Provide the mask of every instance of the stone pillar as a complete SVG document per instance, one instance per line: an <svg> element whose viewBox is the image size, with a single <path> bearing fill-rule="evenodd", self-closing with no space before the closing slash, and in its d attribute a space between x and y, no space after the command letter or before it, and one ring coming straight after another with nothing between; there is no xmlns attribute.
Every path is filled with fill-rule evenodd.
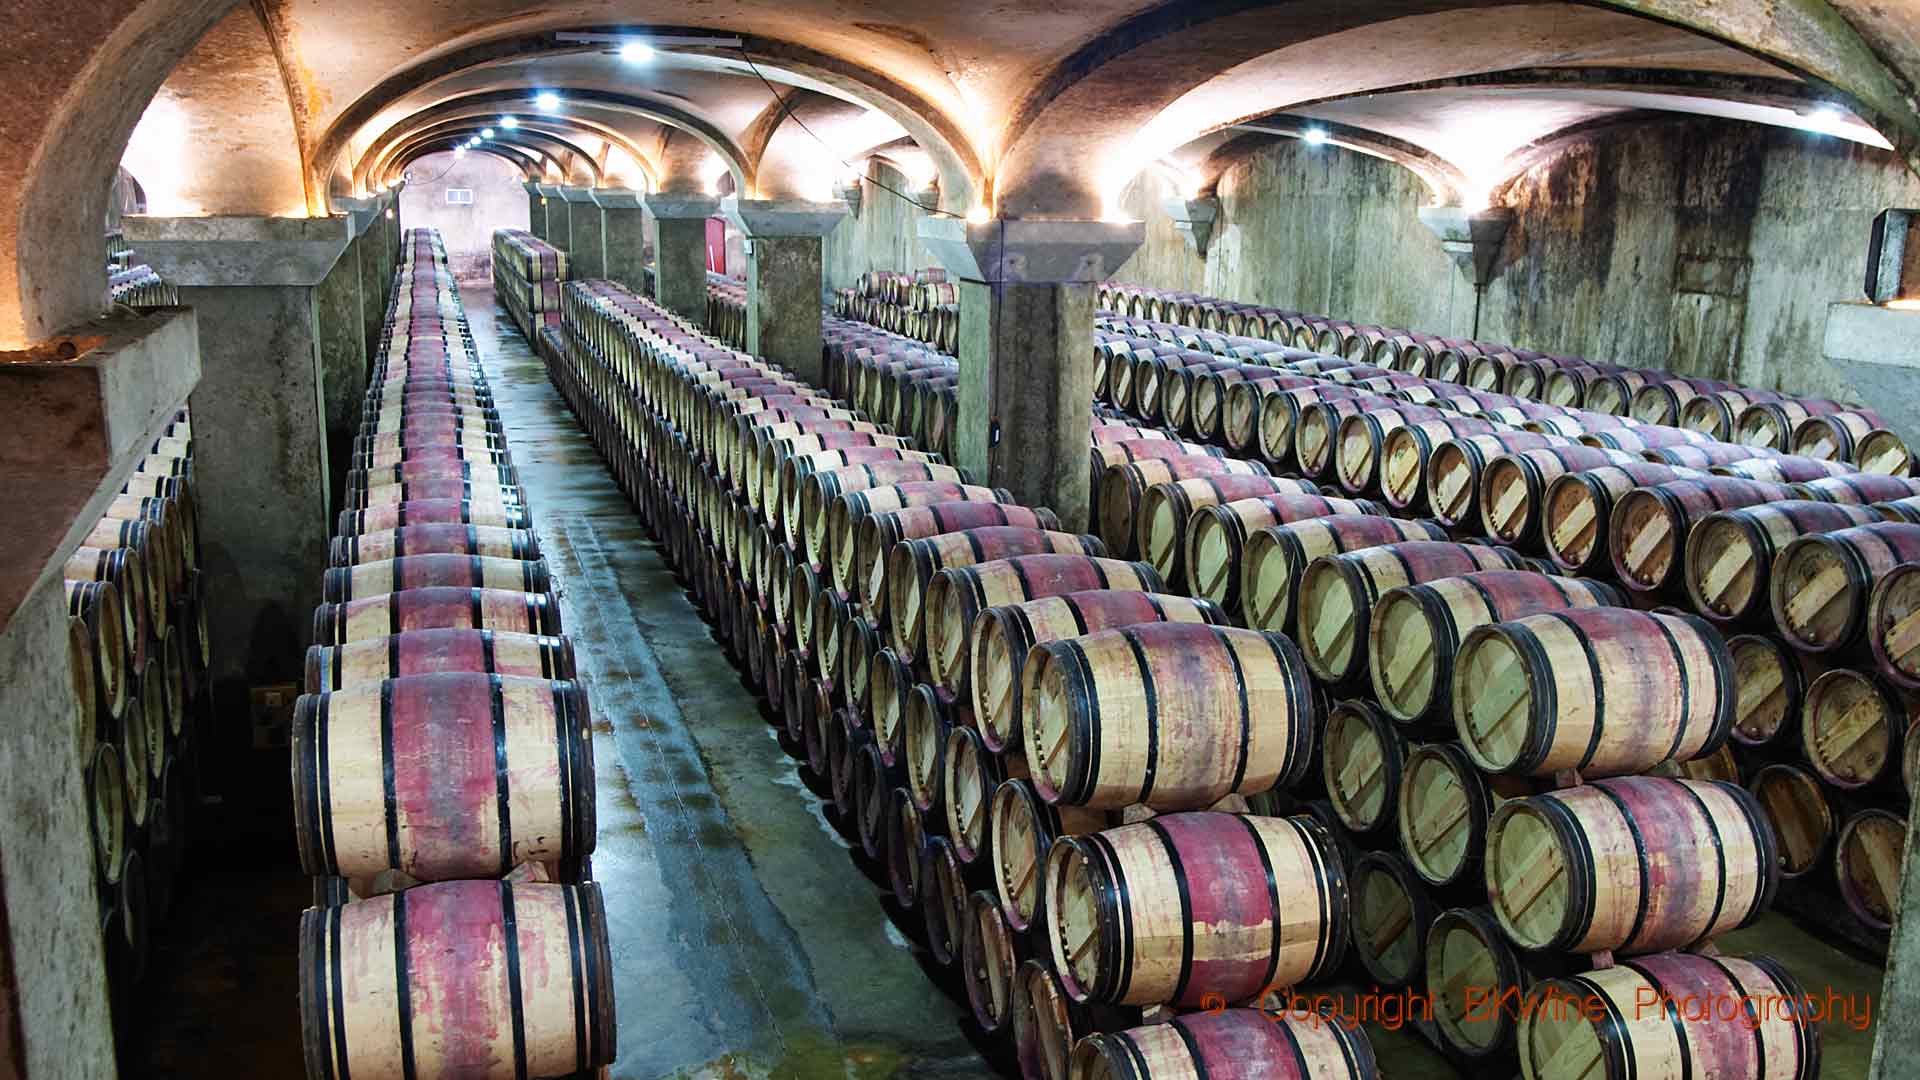
<svg viewBox="0 0 1920 1080"><path fill-rule="evenodd" d="M341 257L352 237L348 218L127 218L127 236L159 274L178 285L182 304L194 307L200 327L202 379L190 399L195 422L195 476L202 561L217 587L207 594L214 655L211 676L220 716L246 716L248 686L301 680L303 656L326 567L333 512L329 458L334 439L351 440L366 382L366 361L359 344L360 311L346 311L331 301L348 261ZM235 723L224 738L239 740L237 766L246 759L246 727Z"/></svg>
<svg viewBox="0 0 1920 1080"><path fill-rule="evenodd" d="M652 221L655 280L655 298L668 309L690 318L703 319L706 307L706 261L707 221L719 209L719 199L708 195L681 193L654 193L646 196L646 206Z"/></svg>
<svg viewBox="0 0 1920 1080"><path fill-rule="evenodd" d="M593 189L591 195L601 215L603 262L601 275L626 286L637 294L646 294L647 238L643 194L632 189Z"/></svg>
<svg viewBox="0 0 1920 1080"><path fill-rule="evenodd" d="M563 198L561 185L543 183L538 185L545 209L545 223L546 231L543 237L548 243L563 250L568 247L572 205Z"/></svg>
<svg viewBox="0 0 1920 1080"><path fill-rule="evenodd" d="M823 238L849 210L845 202L830 202L742 200L731 196L722 203L725 214L744 234L748 248L746 351L785 366L797 376L817 385L824 385L821 322L825 293L823 277Z"/></svg>
<svg viewBox="0 0 1920 1080"><path fill-rule="evenodd" d="M564 246L568 253L568 279L603 278L606 273L603 215L595 201L593 188L567 187L562 190L562 197L567 205L569 226Z"/></svg>
<svg viewBox="0 0 1920 1080"><path fill-rule="evenodd" d="M1022 503L1051 507L1066 527L1078 531L1089 528L1088 451L1092 419L1094 290L1145 240L1143 224L1088 221L999 220L975 224L955 218L929 217L921 221L920 234L928 249L960 283L960 385L954 456L981 483L1008 488Z"/></svg>
<svg viewBox="0 0 1920 1080"><path fill-rule="evenodd" d="M547 238L547 214L543 195L540 190L543 185L529 181L523 184L528 196L529 204L529 230L534 236L543 240Z"/></svg>

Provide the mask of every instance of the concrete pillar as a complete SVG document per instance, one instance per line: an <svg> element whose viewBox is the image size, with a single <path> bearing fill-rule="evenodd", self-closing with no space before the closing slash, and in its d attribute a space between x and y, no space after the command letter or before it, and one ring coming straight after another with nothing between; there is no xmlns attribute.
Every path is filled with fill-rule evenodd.
<svg viewBox="0 0 1920 1080"><path fill-rule="evenodd" d="M537 186L544 200L546 231L544 239L555 247L566 249L570 238L571 204L564 199L561 185L543 183Z"/></svg>
<svg viewBox="0 0 1920 1080"><path fill-rule="evenodd" d="M359 349L360 311L343 309L330 299L346 270L342 256L352 237L348 218L128 218L128 237L161 275L179 286L181 302L196 309L203 378L190 399L195 421L195 475L202 561L217 587L207 594L214 655L211 680L221 716L246 716L248 686L300 681L302 658L328 557L332 513L329 456L336 437L350 443L366 378L366 361ZM246 760L246 725L232 725L226 738L238 740L236 767Z"/></svg>
<svg viewBox="0 0 1920 1080"><path fill-rule="evenodd" d="M724 213L745 235L748 250L746 351L783 365L800 378L824 386L821 322L825 293L823 275L823 238L849 211L844 202L742 200L732 196L723 202Z"/></svg>
<svg viewBox="0 0 1920 1080"><path fill-rule="evenodd" d="M642 193L628 189L593 189L591 195L601 214L603 262L600 275L626 286L637 294L646 294L647 237Z"/></svg>
<svg viewBox="0 0 1920 1080"><path fill-rule="evenodd" d="M543 240L547 238L546 209L540 183L529 181L523 184L529 200L529 231L535 236Z"/></svg>
<svg viewBox="0 0 1920 1080"><path fill-rule="evenodd" d="M1088 528L1088 448L1092 418L1094 289L1144 241L1143 224L1088 221L1000 220L974 224L955 218L928 217L921 222L920 235L929 250L960 283L960 387L954 457L980 483L1008 488L1021 502L1053 508L1065 527L1078 531Z"/></svg>
<svg viewBox="0 0 1920 1080"><path fill-rule="evenodd" d="M719 209L719 199L708 195L681 193L660 193L646 195L646 206L652 221L656 300L670 310L694 319L703 318L706 302L706 259L707 221Z"/></svg>
<svg viewBox="0 0 1920 1080"><path fill-rule="evenodd" d="M566 276L570 279L603 278L606 274L603 216L601 209L594 201L594 188L568 187L562 190L562 197L567 204L569 225L565 247L568 253L569 270Z"/></svg>

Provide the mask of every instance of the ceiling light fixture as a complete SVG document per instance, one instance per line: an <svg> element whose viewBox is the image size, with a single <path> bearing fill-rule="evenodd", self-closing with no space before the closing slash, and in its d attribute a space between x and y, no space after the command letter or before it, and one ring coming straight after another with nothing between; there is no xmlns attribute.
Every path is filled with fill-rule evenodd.
<svg viewBox="0 0 1920 1080"><path fill-rule="evenodd" d="M1324 144L1328 141L1329 135L1326 129L1321 127L1310 127L1305 131L1303 136L1306 142L1316 145Z"/></svg>
<svg viewBox="0 0 1920 1080"><path fill-rule="evenodd" d="M520 125L517 117L509 115L501 118L499 122L500 127L509 130L515 129Z"/></svg>
<svg viewBox="0 0 1920 1080"><path fill-rule="evenodd" d="M737 36L697 35L670 35L646 34L646 44L651 48L670 46L682 46L734 48L743 48L744 40ZM554 35L555 41L564 44L610 45L622 48L634 42L633 32L622 33L560 32Z"/></svg>
<svg viewBox="0 0 1920 1080"><path fill-rule="evenodd" d="M482 129L481 136L484 139L490 139L494 138L496 133L494 128L490 127Z"/></svg>
<svg viewBox="0 0 1920 1080"><path fill-rule="evenodd" d="M537 94L534 99L535 106L544 111L556 111L560 106L561 100L558 94L550 91L544 91Z"/></svg>
<svg viewBox="0 0 1920 1080"><path fill-rule="evenodd" d="M621 45L619 52L621 59L635 63L648 61L654 58L655 50L650 44L640 41L629 41Z"/></svg>

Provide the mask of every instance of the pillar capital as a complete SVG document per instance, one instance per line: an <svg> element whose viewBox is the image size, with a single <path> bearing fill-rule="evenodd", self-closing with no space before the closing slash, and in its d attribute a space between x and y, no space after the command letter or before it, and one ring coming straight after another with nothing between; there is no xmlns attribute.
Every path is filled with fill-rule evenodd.
<svg viewBox="0 0 1920 1080"><path fill-rule="evenodd" d="M531 180L525 180L522 185L525 191L531 196L538 196L544 193L542 189L546 186L537 181Z"/></svg>
<svg viewBox="0 0 1920 1080"><path fill-rule="evenodd" d="M656 219L703 219L715 216L720 211L721 201L717 196L691 192L657 192L646 194L644 198L645 207Z"/></svg>
<svg viewBox="0 0 1920 1080"><path fill-rule="evenodd" d="M351 236L357 237L366 233L371 229L382 208L380 201L377 197L361 198L334 197L331 201L332 213L346 218L349 222Z"/></svg>
<svg viewBox="0 0 1920 1080"><path fill-rule="evenodd" d="M1001 219L975 223L952 217L929 216L921 219L919 236L931 254L955 277L969 281L1045 284L1095 283L1109 278L1144 241L1144 223L1085 220Z"/></svg>
<svg viewBox="0 0 1920 1080"><path fill-rule="evenodd" d="M227 216L174 218L131 216L123 221L123 235L140 251L142 259L164 278L180 286L312 286L324 279L338 261L355 234L349 217L300 218Z"/></svg>
<svg viewBox="0 0 1920 1080"><path fill-rule="evenodd" d="M581 204L590 204L594 202L593 194L595 189L588 187L560 186L558 190L560 197L568 203Z"/></svg>
<svg viewBox="0 0 1920 1080"><path fill-rule="evenodd" d="M721 212L750 238L824 237L849 213L847 203L840 201L819 202L804 200L745 200L729 196L721 204Z"/></svg>
<svg viewBox="0 0 1920 1080"><path fill-rule="evenodd" d="M542 182L538 182L533 185L536 192L544 198L559 198L563 189L563 185Z"/></svg>
<svg viewBox="0 0 1920 1080"><path fill-rule="evenodd" d="M644 193L624 188L597 188L589 190L590 201L605 210L622 209L628 210L639 209L643 206Z"/></svg>

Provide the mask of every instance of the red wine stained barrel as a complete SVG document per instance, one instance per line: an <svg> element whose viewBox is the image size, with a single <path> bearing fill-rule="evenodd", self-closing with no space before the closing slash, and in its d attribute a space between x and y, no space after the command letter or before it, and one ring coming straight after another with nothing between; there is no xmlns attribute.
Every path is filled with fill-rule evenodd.
<svg viewBox="0 0 1920 1080"><path fill-rule="evenodd" d="M831 567L834 585L840 591L857 597L873 619L884 613L887 599L885 581L892 547L903 541L994 526L1006 526L1059 532L1060 522L1049 509L1033 509L1015 504L970 500L923 505L868 514L859 524L855 543L832 553Z"/></svg>
<svg viewBox="0 0 1920 1080"><path fill-rule="evenodd" d="M1546 553L1555 564L1571 572L1594 571L1609 560L1608 525L1616 498L1637 487L1706 475L1697 471L1647 463L1603 467L1560 475L1549 483L1542 500L1544 520L1540 534Z"/></svg>
<svg viewBox="0 0 1920 1080"><path fill-rule="evenodd" d="M1385 502L1401 510L1424 511L1429 508L1426 497L1429 464L1438 448L1451 440L1500 431L1493 422L1471 417L1444 417L1407 424L1387 432L1383 439L1379 457L1378 486Z"/></svg>
<svg viewBox="0 0 1920 1080"><path fill-rule="evenodd" d="M1172 1004L1190 1009L1210 994L1229 1002L1245 1001L1271 987L1292 987L1337 969L1348 941L1349 902L1346 878L1327 832L1311 820L1204 812L1168 815L1082 837L1062 838L1053 846L1046 865L1048 938L1056 970L1072 998L1122 1004Z"/></svg>
<svg viewBox="0 0 1920 1080"><path fill-rule="evenodd" d="M436 524L471 525L515 529L531 529L531 513L519 504L477 503L455 499L423 499L358 510L341 511L335 532L342 536L381 532L415 525Z"/></svg>
<svg viewBox="0 0 1920 1080"><path fill-rule="evenodd" d="M1431 884L1444 887L1480 885L1487 824L1495 807L1505 801L1537 793L1544 785L1530 778L1483 773L1457 743L1434 741L1413 748L1404 761L1397 808L1397 823L1401 849L1417 873Z"/></svg>
<svg viewBox="0 0 1920 1080"><path fill-rule="evenodd" d="M895 546L888 557L886 622L889 630L888 642L904 660L919 654L928 608L926 604L928 586L942 569L1032 554L1106 555L1103 544L1093 536L1018 527L985 527L904 542Z"/></svg>
<svg viewBox="0 0 1920 1080"><path fill-rule="evenodd" d="M1545 613L1477 628L1467 635L1458 653L1452 692L1460 739L1478 764L1489 771L1544 776L1572 768L1592 777L1638 773L1667 760L1689 760L1716 751L1725 741L1732 721L1734 694L1730 653L1720 633L1699 617L1666 615L1610 606Z"/></svg>
<svg viewBox="0 0 1920 1080"><path fill-rule="evenodd" d="M584 1074L612 1063L618 1049L607 919L598 885L463 881L424 886L340 906L308 909L300 922L300 999L307 1076L383 1080L457 1076L477 1080Z"/></svg>
<svg viewBox="0 0 1920 1080"><path fill-rule="evenodd" d="M550 589L550 577L545 562L480 556L435 554L407 556L326 570L323 582L323 600L334 604L405 590L441 587L459 587L544 593Z"/></svg>
<svg viewBox="0 0 1920 1080"><path fill-rule="evenodd" d="M1095 519L1100 537L1117 556L1132 557L1136 552L1136 538L1140 531L1142 500L1147 490L1159 485L1185 480L1225 476L1267 476L1266 465L1256 462L1201 455L1119 464L1108 467L1100 479L1099 491L1095 501L1100 511ZM1318 490L1311 484L1295 481L1287 484L1286 493L1313 493Z"/></svg>
<svg viewBox="0 0 1920 1080"><path fill-rule="evenodd" d="M1920 690L1920 562L1909 562L1895 566L1879 576L1871 594L1866 618L1869 643L1882 674L1895 684L1909 691Z"/></svg>
<svg viewBox="0 0 1920 1080"><path fill-rule="evenodd" d="M1685 543L1694 523L1712 512L1791 498L1791 492L1785 486L1727 477L1709 477L1701 479L1684 479L1634 489L1617 499L1609 526L1609 548L1614 569L1621 584L1636 591L1655 592L1680 583Z"/></svg>
<svg viewBox="0 0 1920 1080"><path fill-rule="evenodd" d="M1763 767L1754 776L1748 787L1775 834L1782 879L1799 877L1822 865L1836 828L1836 818L1824 788L1812 773L1795 765L1777 763Z"/></svg>
<svg viewBox="0 0 1920 1080"><path fill-rule="evenodd" d="M317 643L333 645L427 629L483 629L535 634L560 634L560 615L551 595L482 588L433 587L389 593L344 603L318 605L314 617L314 639Z"/></svg>
<svg viewBox="0 0 1920 1080"><path fill-rule="evenodd" d="M1315 518L1261 528L1248 536L1241 568L1241 592L1244 621L1252 628L1284 633L1293 630L1298 586L1307 566L1318 557L1390 543L1415 540L1446 541L1446 531L1435 522L1371 516L1346 515Z"/></svg>
<svg viewBox="0 0 1920 1080"><path fill-rule="evenodd" d="M1623 955L1691 948L1750 923L1770 904L1779 873L1773 832L1750 793L1734 784L1635 776L1607 779L1504 803L1489 823L1486 874L1490 903L1509 936L1524 948L1587 953L1610 950Z"/></svg>
<svg viewBox="0 0 1920 1080"><path fill-rule="evenodd" d="M1901 770L1903 764L1902 737L1920 710L1920 704L1910 704L1896 689L1870 675L1838 667L1820 676L1807 688L1801 719L1801 748L1805 759L1825 782L1842 791L1875 789L1893 792L1904 788Z"/></svg>
<svg viewBox="0 0 1920 1080"><path fill-rule="evenodd" d="M1767 617L1768 605L1770 572L1778 550L1800 536L1842 529L1879 520L1878 513L1866 507L1790 499L1712 513L1699 520L1686 535L1684 580L1696 612L1720 624Z"/></svg>
<svg viewBox="0 0 1920 1080"><path fill-rule="evenodd" d="M569 875L593 849L596 835L589 722L585 694L572 682L472 673L441 673L401 677L337 692L304 695L297 703L293 727L294 793L302 865L310 875L362 877L393 869L421 881L502 875L524 862L559 863Z"/></svg>
<svg viewBox="0 0 1920 1080"><path fill-rule="evenodd" d="M532 532L497 527L455 524L425 524L406 526L384 531L343 534L335 537L331 545L331 564L336 568L422 555L460 555L524 561L537 560L540 552Z"/></svg>
<svg viewBox="0 0 1920 1080"><path fill-rule="evenodd" d="M1381 1075L1370 1045L1362 1028L1316 1017L1266 1013L1256 1009L1230 1009L1177 1016L1170 1021L1116 1032L1090 1034L1072 1050L1072 1080L1367 1080Z"/></svg>
<svg viewBox="0 0 1920 1080"><path fill-rule="evenodd" d="M1583 1077L1589 1080L1631 1080L1636 1077L1679 1076L1813 1080L1820 1074L1819 1033L1809 1010L1788 1005L1809 1000L1785 967L1768 958L1670 954L1643 958L1599 971L1541 982L1515 1010L1520 1017L1516 1041L1524 1080ZM1771 1004L1732 1024L1717 1019L1718 1013L1679 1003ZM1647 1002L1674 1001L1666 1008L1649 1008Z"/></svg>
<svg viewBox="0 0 1920 1080"><path fill-rule="evenodd" d="M1214 601L1230 612L1238 610L1243 554L1248 535L1268 526L1289 524L1311 518L1339 515L1388 516L1387 508L1371 500L1351 500L1315 495L1276 495L1241 499L1197 510L1186 526L1187 550L1183 562L1188 594Z"/></svg>
<svg viewBox="0 0 1920 1080"><path fill-rule="evenodd" d="M1150 563L1166 582L1182 580L1189 525L1199 510L1247 499L1318 494L1307 481L1259 475L1221 475L1187 479L1154 485L1142 494L1136 520L1135 546L1139 558Z"/></svg>
<svg viewBox="0 0 1920 1080"><path fill-rule="evenodd" d="M978 613L988 608L1092 590L1133 590L1152 594L1164 585L1147 563L1068 555L1028 555L944 569L934 577L926 592L925 655L933 683L962 698L970 694L969 663L972 630Z"/></svg>
<svg viewBox="0 0 1920 1080"><path fill-rule="evenodd" d="M839 496L859 491L927 482L940 482L968 486L966 471L952 466L916 461L885 461L810 473L799 485L798 514L784 514L776 522L784 539L797 552L806 552L809 563L824 564L829 531L828 509Z"/></svg>
<svg viewBox="0 0 1920 1080"><path fill-rule="evenodd" d="M1160 809L1186 809L1210 805L1229 793L1250 794L1297 781L1308 770L1319 711L1310 679L1296 647L1285 636L1193 623L1152 623L1042 643L1031 654L1022 677L1022 728L1037 788L1050 800L1113 810L1137 803Z"/></svg>
<svg viewBox="0 0 1920 1080"><path fill-rule="evenodd" d="M1535 449L1574 445L1572 440L1565 437L1528 432L1502 432L1455 438L1439 443L1428 460L1423 490L1429 511L1435 519L1449 526L1457 526L1473 533L1481 533L1479 493L1487 462L1505 455Z"/></svg>
<svg viewBox="0 0 1920 1080"><path fill-rule="evenodd" d="M1575 446L1542 448L1511 453L1490 461L1485 468L1480 495L1480 512L1486 537L1514 544L1531 542L1541 530L1545 492L1550 481L1563 474L1582 472L1604 466L1632 464L1638 460L1630 453L1589 447Z"/></svg>
<svg viewBox="0 0 1920 1080"><path fill-rule="evenodd" d="M995 753L1019 744L1022 677L1030 649L1037 644L1140 623L1168 621L1226 624L1224 613L1213 602L1142 591L1104 589L1078 592L986 608L974 619L969 660L968 695L983 743Z"/></svg>
<svg viewBox="0 0 1920 1080"><path fill-rule="evenodd" d="M1883 427L1880 417L1870 410L1851 410L1808 417L1795 427L1791 441L1791 453L1818 459L1851 462L1856 458L1859 442L1870 433Z"/></svg>
<svg viewBox="0 0 1920 1080"><path fill-rule="evenodd" d="M568 680L575 677L575 662L570 638L478 629L432 629L363 640L340 646L310 646L305 659L305 692L310 693L340 690L403 676L452 672L478 672L535 678Z"/></svg>
<svg viewBox="0 0 1920 1080"><path fill-rule="evenodd" d="M1838 888L1849 909L1868 927L1884 932L1890 930L1901 899L1903 854L1908 823L1903 816L1877 807L1857 812L1842 825L1835 843L1834 866Z"/></svg>
<svg viewBox="0 0 1920 1080"><path fill-rule="evenodd" d="M1717 475L1732 476L1772 483L1795 484L1850 474L1857 472L1852 466L1802 457L1784 455L1776 457L1758 457L1712 466L1710 471Z"/></svg>
<svg viewBox="0 0 1920 1080"><path fill-rule="evenodd" d="M1776 456L1774 452L1754 447L1715 442L1708 443L1680 444L1643 450L1642 455L1647 461L1679 467L1705 470L1755 458Z"/></svg>
<svg viewBox="0 0 1920 1080"><path fill-rule="evenodd" d="M1806 652L1830 652L1853 644L1865 630L1867 604L1875 581L1901 563L1920 560L1920 525L1895 522L1882 522L1801 537L1788 544L1776 559L1770 581L1770 598L1776 630L1793 646Z"/></svg>
<svg viewBox="0 0 1920 1080"><path fill-rule="evenodd" d="M1453 723L1451 685L1461 638L1477 627L1533 615L1579 607L1626 606L1626 595L1611 585L1523 570L1486 570L1393 588L1377 600L1367 636L1368 669L1378 701L1388 714L1405 723Z"/></svg>

